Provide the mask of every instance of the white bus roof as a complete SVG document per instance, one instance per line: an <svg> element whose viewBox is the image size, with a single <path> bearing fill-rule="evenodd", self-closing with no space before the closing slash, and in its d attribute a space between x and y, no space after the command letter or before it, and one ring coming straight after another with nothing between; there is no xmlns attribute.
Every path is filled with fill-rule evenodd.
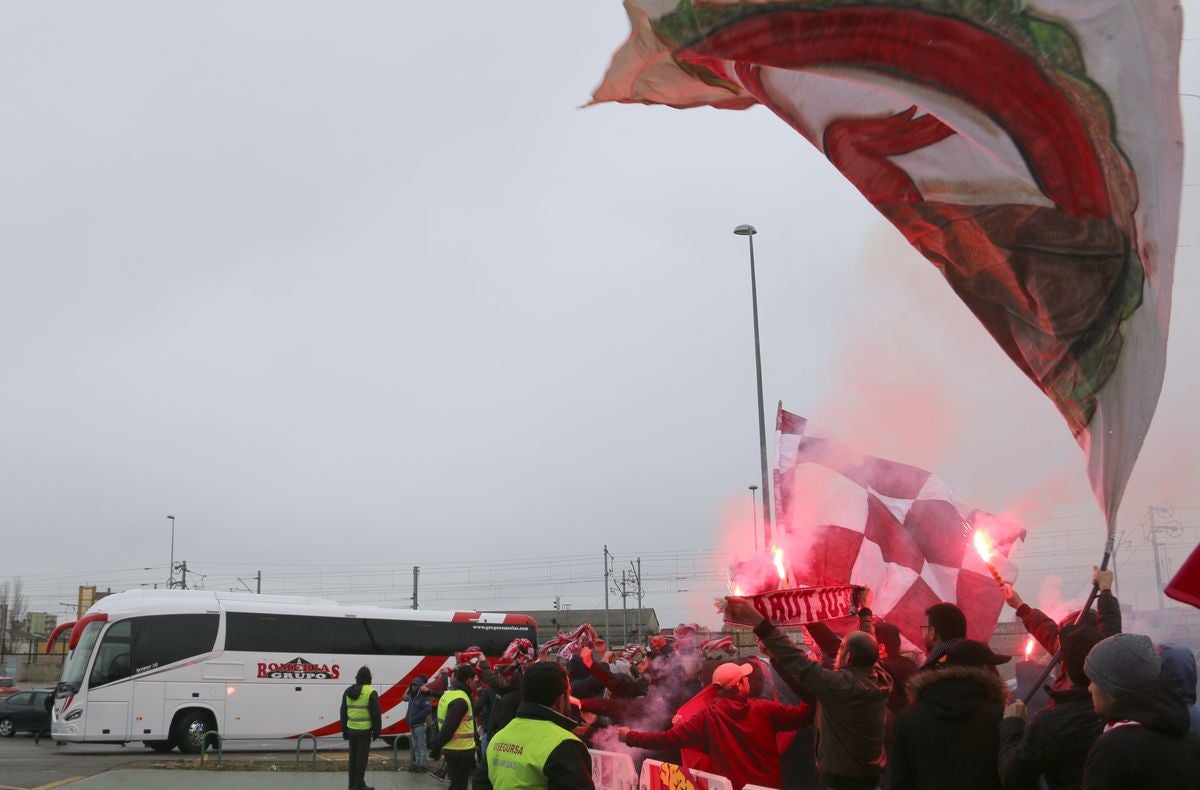
<svg viewBox="0 0 1200 790"><path fill-rule="evenodd" d="M451 621L458 612L451 611L396 609L362 604L342 604L330 599L300 596L267 595L236 591L145 589L138 589L109 595L97 601L87 613L105 613L117 617L163 613L199 613L225 611L360 617L433 621ZM483 613L470 611L471 619L480 622L503 623L506 617L505 613Z"/></svg>

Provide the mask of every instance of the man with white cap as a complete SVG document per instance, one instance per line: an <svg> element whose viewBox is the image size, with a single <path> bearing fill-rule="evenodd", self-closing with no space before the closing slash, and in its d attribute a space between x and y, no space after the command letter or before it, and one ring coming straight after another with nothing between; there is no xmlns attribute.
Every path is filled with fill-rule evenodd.
<svg viewBox="0 0 1200 790"><path fill-rule="evenodd" d="M1185 703L1161 674L1161 660L1150 638L1139 634L1122 633L1103 639L1092 648L1084 663L1095 712L1106 726L1091 748L1084 768L1083 787L1093 790L1107 788L1136 788L1140 790L1200 788L1200 736L1189 733L1189 716Z"/></svg>
<svg viewBox="0 0 1200 790"><path fill-rule="evenodd" d="M637 732L621 726L618 731L620 740L633 747L660 750L687 748L705 751L712 759L711 771L729 778L735 788L741 789L747 783L776 788L781 785L780 757L775 736L778 731L799 729L812 721L812 710L807 706L791 707L772 701L749 697L750 676L755 670L754 664L729 662L717 666L713 674L714 703L665 732Z"/></svg>

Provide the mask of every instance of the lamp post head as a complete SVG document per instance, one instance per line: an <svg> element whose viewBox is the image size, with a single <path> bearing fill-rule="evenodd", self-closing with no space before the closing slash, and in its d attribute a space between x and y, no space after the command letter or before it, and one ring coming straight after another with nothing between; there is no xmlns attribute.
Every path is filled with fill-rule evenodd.
<svg viewBox="0 0 1200 790"><path fill-rule="evenodd" d="M753 492L755 492L758 490L758 486L753 484L749 486L748 485L748 489Z"/></svg>
<svg viewBox="0 0 1200 790"><path fill-rule="evenodd" d="M744 236L750 236L754 235L758 232L754 226L747 224L743 224L736 227L733 232L737 235Z"/></svg>
<svg viewBox="0 0 1200 790"><path fill-rule="evenodd" d="M175 520L175 516L173 515L167 515L166 517L170 520L174 521Z"/></svg>

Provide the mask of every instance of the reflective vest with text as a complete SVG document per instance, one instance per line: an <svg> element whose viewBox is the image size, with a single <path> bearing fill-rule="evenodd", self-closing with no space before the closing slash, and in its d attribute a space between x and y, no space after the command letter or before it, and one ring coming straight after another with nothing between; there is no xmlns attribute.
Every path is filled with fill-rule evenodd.
<svg viewBox="0 0 1200 790"><path fill-rule="evenodd" d="M550 721L517 717L490 739L487 751L488 777L494 790L543 790L548 787L548 781L544 773L544 766L550 755L564 741L579 740L573 733Z"/></svg>

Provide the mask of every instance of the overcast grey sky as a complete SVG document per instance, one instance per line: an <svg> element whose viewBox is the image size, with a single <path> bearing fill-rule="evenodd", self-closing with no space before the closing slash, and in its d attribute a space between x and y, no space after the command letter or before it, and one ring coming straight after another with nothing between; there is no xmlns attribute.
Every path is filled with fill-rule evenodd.
<svg viewBox="0 0 1200 790"><path fill-rule="evenodd" d="M1019 374L928 265L813 148L763 108L731 112L608 105L580 110L629 28L620 3L424 4L384 2L118 2L0 3L0 267L0 532L0 579L23 576L33 608L62 613L81 582L121 588L166 581L172 513L177 516L176 552L209 588L227 589L263 570L265 592L319 592L344 600L408 606L412 565L422 565L422 606L497 609L602 606L601 551L606 543L622 567L642 555L647 601L666 622L711 617L711 597L724 592L721 564L750 547L748 486L759 478L747 249L732 227L756 224L766 401L811 417L866 451L932 468L969 504L994 510L1025 507L1034 533L1026 584L1039 584L1038 535L1069 572L1098 558L1104 530L1084 480L1082 456L1050 403ZM1200 524L1195 418L1200 168L1188 161L1169 365L1160 409L1121 517L1132 529L1151 502L1173 501L1185 525ZM1200 95L1197 43L1185 41L1182 90ZM1197 144L1200 99L1183 99L1188 146ZM1065 578L1065 595L1085 579Z"/></svg>

